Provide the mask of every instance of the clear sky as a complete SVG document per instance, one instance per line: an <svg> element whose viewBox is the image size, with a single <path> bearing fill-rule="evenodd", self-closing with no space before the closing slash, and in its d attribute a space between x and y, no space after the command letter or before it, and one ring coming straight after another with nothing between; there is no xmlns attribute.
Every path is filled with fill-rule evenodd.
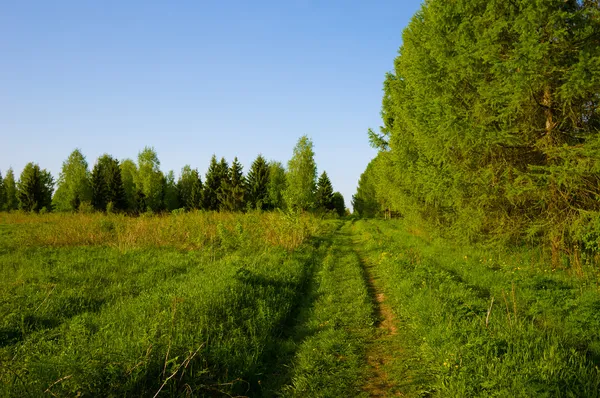
<svg viewBox="0 0 600 398"><path fill-rule="evenodd" d="M327 170L335 189L343 193L348 208L359 177L376 152L368 146L367 128L381 125L380 111L384 74L392 70L404 27L420 6L421 0L374 1L234 1L40 0L1 1L0 7L0 172L12 167L18 177L26 162L34 161L57 177L62 163L73 149L80 148L92 167L98 156L106 152L119 159L134 158L145 145L156 148L163 172L173 169L177 175L185 163L205 173L212 153L230 161L237 155L246 172L257 154L286 164L299 137L306 134L313 140L319 174Z"/></svg>

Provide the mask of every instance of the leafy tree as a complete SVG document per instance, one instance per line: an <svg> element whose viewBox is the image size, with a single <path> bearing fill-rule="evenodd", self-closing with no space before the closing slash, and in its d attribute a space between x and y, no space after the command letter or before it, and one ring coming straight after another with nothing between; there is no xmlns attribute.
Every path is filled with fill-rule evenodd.
<svg viewBox="0 0 600 398"><path fill-rule="evenodd" d="M298 142L294 149L293 155L288 164L286 179L287 183L286 189L284 195L286 204L288 209L299 210L307 210L312 208L315 203L316 177L317 173L316 166L314 159L313 142L306 136L302 136Z"/></svg>
<svg viewBox="0 0 600 398"><path fill-rule="evenodd" d="M146 147L138 154L138 170L136 184L137 188L144 196L146 209L155 212L162 210L164 203L164 176L159 167L160 163L156 151L150 147Z"/></svg>
<svg viewBox="0 0 600 398"><path fill-rule="evenodd" d="M84 156L79 149L75 149L63 163L62 168L57 183L57 188L53 198L53 205L56 210L63 211L77 211L82 202L91 202L92 194L90 175L87 162Z"/></svg>
<svg viewBox="0 0 600 398"><path fill-rule="evenodd" d="M221 179L222 177L221 168L217 160L216 155L213 154L209 167L205 176L205 181L203 193L204 208L207 210L219 210L219 201L218 196L221 185Z"/></svg>
<svg viewBox="0 0 600 398"><path fill-rule="evenodd" d="M374 171L374 162L371 161L364 172L361 175L359 180L356 194L352 198L353 211L361 217L366 218L372 218L378 215L381 209L380 204L377 199L377 195Z"/></svg>
<svg viewBox="0 0 600 398"><path fill-rule="evenodd" d="M284 209L285 205L284 194L286 187L286 174L283 166L280 162L272 161L269 164L269 175L267 189L267 196L270 209Z"/></svg>
<svg viewBox="0 0 600 398"><path fill-rule="evenodd" d="M317 183L317 187L315 195L315 200L316 208L320 210L325 211L334 210L333 195L333 188L330 180L326 172L324 171L319 178Z"/></svg>
<svg viewBox="0 0 600 398"><path fill-rule="evenodd" d="M38 212L44 209L51 212L52 206L52 195L54 182L50 173L44 169L40 169L39 165L30 161L25 167L21 174L17 187L17 196L19 203L19 208L25 211L32 212L30 211Z"/></svg>
<svg viewBox="0 0 600 398"><path fill-rule="evenodd" d="M268 190L270 169L265 159L262 155L258 155L252 164L247 176L247 193L248 207L252 209L266 209L268 206Z"/></svg>
<svg viewBox="0 0 600 398"><path fill-rule="evenodd" d="M345 215L346 214L346 210L345 203L343 195L339 192L334 192L332 198L333 205L334 209L339 216L341 217Z"/></svg>
<svg viewBox="0 0 600 398"><path fill-rule="evenodd" d="M385 78L382 114L384 125L379 136L371 135L371 142L386 154L377 173L388 178L389 184L377 185L389 189L388 197L395 208L457 236L475 239L485 235L516 237L523 236L544 236L551 247L555 265L561 246L578 238L574 229L600 216L599 185L600 79L600 20L597 2L579 1L508 1L461 0L455 1L429 0L407 27L393 73Z"/></svg>
<svg viewBox="0 0 600 398"><path fill-rule="evenodd" d="M228 172L228 178L221 180L225 182L223 189L222 207L226 210L231 211L243 211L245 202L246 182L243 173L243 169L236 156Z"/></svg>
<svg viewBox="0 0 600 398"><path fill-rule="evenodd" d="M130 159L126 159L120 162L121 176L127 205L126 209L131 212L138 213L145 210L145 204L143 209L138 208L138 190L136 185L137 177L138 172L136 164Z"/></svg>
<svg viewBox="0 0 600 398"><path fill-rule="evenodd" d="M121 171L118 160L107 154L103 154L97 161L92 172L92 206L99 211L106 211L108 207L112 210L123 211L127 209L127 199L122 180Z"/></svg>
<svg viewBox="0 0 600 398"><path fill-rule="evenodd" d="M202 205L202 194L203 188L201 179L197 169L192 169L188 164L182 168L180 177L177 183L177 190L180 203L188 210L193 210L200 209Z"/></svg>
<svg viewBox="0 0 600 398"><path fill-rule="evenodd" d="M5 198L4 207L3 209L7 211L18 210L19 202L17 196L17 187L14 175L13 169L9 168L6 173L6 175L3 182Z"/></svg>
<svg viewBox="0 0 600 398"><path fill-rule="evenodd" d="M179 199L177 187L175 180L174 171L170 170L165 177L164 196L164 203L166 210L171 211L180 208L181 205Z"/></svg>

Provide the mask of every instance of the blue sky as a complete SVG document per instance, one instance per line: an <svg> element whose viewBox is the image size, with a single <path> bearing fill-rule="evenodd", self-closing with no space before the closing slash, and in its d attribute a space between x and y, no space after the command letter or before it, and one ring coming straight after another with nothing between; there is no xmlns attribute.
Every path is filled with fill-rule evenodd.
<svg viewBox="0 0 600 398"><path fill-rule="evenodd" d="M73 149L80 148L92 167L98 156L106 152L118 158L135 158L144 145L156 148L163 172L173 169L177 174L186 163L205 173L212 153L231 161L236 155L247 170L258 153L286 164L299 137L306 134L313 140L319 174L327 170L335 189L343 193L348 207L362 171L376 152L368 146L367 129L379 127L383 75L392 70L404 27L421 5L419 0L385 1L155 1L19 0L0 3L0 172L12 167L18 176L27 161L37 162L57 177L62 163Z"/></svg>

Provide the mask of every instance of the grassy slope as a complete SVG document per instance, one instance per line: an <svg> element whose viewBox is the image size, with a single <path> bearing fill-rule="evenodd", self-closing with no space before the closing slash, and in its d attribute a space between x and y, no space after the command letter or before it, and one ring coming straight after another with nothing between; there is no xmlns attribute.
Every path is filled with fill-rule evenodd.
<svg viewBox="0 0 600 398"><path fill-rule="evenodd" d="M600 296L596 284L586 284L565 273L547 271L535 264L525 260L526 253L512 253L501 258L484 251L465 248L450 248L445 242L429 243L420 238L407 234L402 223L378 221L358 221L355 226L362 253L375 265L374 270L402 328L412 369L426 384L411 390L414 395L430 392L443 397L484 396L580 396L593 397L599 395L600 377ZM405 371L391 368L401 384Z"/></svg>

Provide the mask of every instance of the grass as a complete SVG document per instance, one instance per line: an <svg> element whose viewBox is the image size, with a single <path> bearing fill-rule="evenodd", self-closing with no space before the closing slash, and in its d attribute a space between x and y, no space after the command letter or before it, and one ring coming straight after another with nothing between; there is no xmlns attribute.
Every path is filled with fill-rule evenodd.
<svg viewBox="0 0 600 398"><path fill-rule="evenodd" d="M373 263L383 289L403 331L407 353L405 360L420 381L417 385L407 387L408 395L428 395L450 397L484 396L571 397L594 397L599 395L600 381L600 290L592 280L580 280L567 271L551 271L533 260L531 249L501 254L487 250L453 246L443 241L431 242L408 233L402 222L358 221L354 228L364 254ZM405 375L397 371L396 376L400 381Z"/></svg>

